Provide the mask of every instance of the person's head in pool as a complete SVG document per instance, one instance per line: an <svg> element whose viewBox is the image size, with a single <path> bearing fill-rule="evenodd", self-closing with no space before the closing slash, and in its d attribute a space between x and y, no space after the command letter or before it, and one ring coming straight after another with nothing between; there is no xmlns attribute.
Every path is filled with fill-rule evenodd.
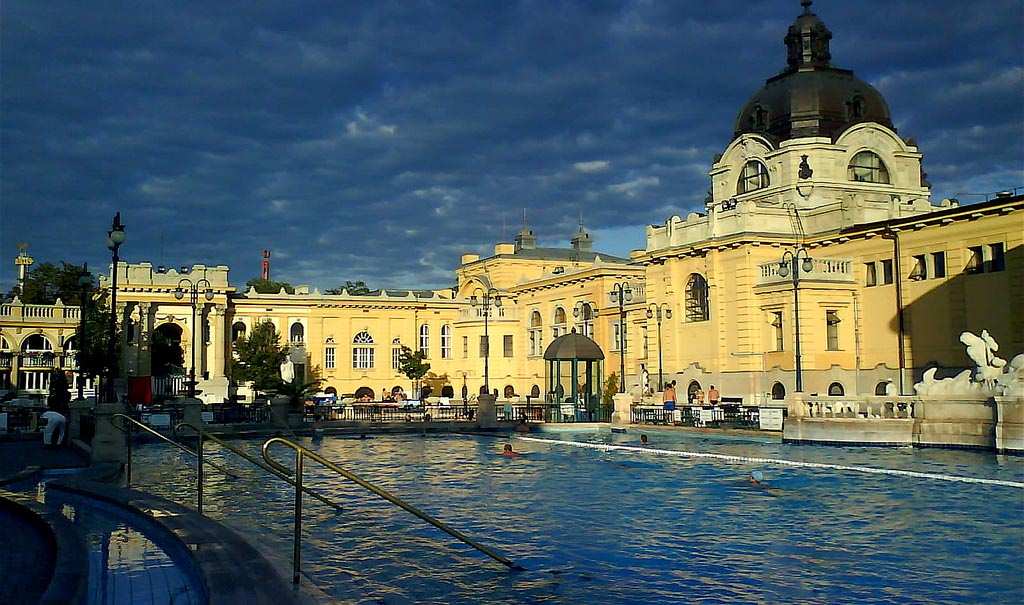
<svg viewBox="0 0 1024 605"><path fill-rule="evenodd" d="M749 479L751 483L756 484L761 484L765 478L763 473L759 470L755 470L751 472Z"/></svg>
<svg viewBox="0 0 1024 605"><path fill-rule="evenodd" d="M641 434L640 439L640 441L642 445L646 445L649 443L648 436L645 434Z"/></svg>
<svg viewBox="0 0 1024 605"><path fill-rule="evenodd" d="M512 453L513 451L512 445L509 443L505 443L504 446L503 451L506 453Z"/></svg>

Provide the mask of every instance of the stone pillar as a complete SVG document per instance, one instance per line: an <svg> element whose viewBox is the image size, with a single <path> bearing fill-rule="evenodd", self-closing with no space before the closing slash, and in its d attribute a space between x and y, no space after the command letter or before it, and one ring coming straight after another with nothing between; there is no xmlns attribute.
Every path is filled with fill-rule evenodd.
<svg viewBox="0 0 1024 605"><path fill-rule="evenodd" d="M489 429L497 426L497 421L495 403L495 398L493 394L480 394L478 398L477 418L478 428L483 429Z"/></svg>
<svg viewBox="0 0 1024 605"><path fill-rule="evenodd" d="M178 400L179 405L181 405L183 413L182 420L184 422L201 428L203 425L201 414L202 410L202 402L197 398L186 398Z"/></svg>
<svg viewBox="0 0 1024 605"><path fill-rule="evenodd" d="M70 416L68 419L68 439L81 439L81 420L84 415L92 414L95 403L95 398L87 399L75 399L69 404Z"/></svg>
<svg viewBox="0 0 1024 605"><path fill-rule="evenodd" d="M1018 396L1003 397L998 395L995 399L997 408L996 441L996 449L998 453L1024 453L1024 397Z"/></svg>
<svg viewBox="0 0 1024 605"><path fill-rule="evenodd" d="M794 420L807 416L807 412L805 394L802 392L792 392L786 397L787 411L787 417Z"/></svg>
<svg viewBox="0 0 1024 605"><path fill-rule="evenodd" d="M277 396L272 399L270 404L271 412L271 423L280 427L288 427L288 413L290 406L290 402L288 396Z"/></svg>
<svg viewBox="0 0 1024 605"><path fill-rule="evenodd" d="M613 395L613 412L611 420L612 424L631 424L631 410L633 399L631 395L627 393L617 393Z"/></svg>
<svg viewBox="0 0 1024 605"><path fill-rule="evenodd" d="M224 343L225 315L222 307L215 305L211 305L208 311L207 318L210 326L211 338L211 342L207 347L208 353L206 357L207 361L206 368L211 379L224 376Z"/></svg>
<svg viewBox="0 0 1024 605"><path fill-rule="evenodd" d="M119 403L96 403L94 414L95 418L95 432L91 445L91 464L104 463L112 463L123 464L126 460L126 433L120 428L125 421L113 418L113 414L124 413L124 406Z"/></svg>

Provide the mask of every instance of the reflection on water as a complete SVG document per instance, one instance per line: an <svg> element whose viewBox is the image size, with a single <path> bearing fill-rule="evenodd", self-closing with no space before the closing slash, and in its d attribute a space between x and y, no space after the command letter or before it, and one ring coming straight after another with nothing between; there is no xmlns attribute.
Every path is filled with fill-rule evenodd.
<svg viewBox="0 0 1024 605"><path fill-rule="evenodd" d="M303 443L498 549L530 571L511 573L462 544L313 464L307 465L306 484L329 495L347 509L340 514L306 497L304 570L336 599L354 602L369 598L385 602L636 603L722 601L745 602L1024 602L1024 518L1021 489L783 467L764 469L769 489L749 483L750 465L568 448L516 441L515 447L527 455L515 460L499 456L503 440L466 436L379 436L365 440L333 438ZM971 452L818 447L647 431L656 447L892 468L1021 481L1024 477L1024 461ZM243 472L243 479L231 480L207 473L206 514L241 529L287 559L290 549L292 488L211 447L213 458ZM137 482L145 489L192 506L194 474L191 462L170 448L155 444L138 447ZM560 438L633 444L637 434L558 434ZM259 441L236 441L255 454Z"/></svg>
<svg viewBox="0 0 1024 605"><path fill-rule="evenodd" d="M46 500L59 507L60 512L72 523L80 528L88 551L88 573L87 604L93 605L197 605L204 602L195 581L188 576L180 564L185 562L178 558L178 565L167 551L154 543L135 527L124 522L124 512L85 505L81 499L51 490L46 493Z"/></svg>

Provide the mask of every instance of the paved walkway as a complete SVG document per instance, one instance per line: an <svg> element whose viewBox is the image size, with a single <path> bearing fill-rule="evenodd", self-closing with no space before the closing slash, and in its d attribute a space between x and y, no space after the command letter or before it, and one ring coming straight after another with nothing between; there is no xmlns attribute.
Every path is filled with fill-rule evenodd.
<svg viewBox="0 0 1024 605"><path fill-rule="evenodd" d="M0 479L10 477L32 466L47 469L83 467L88 465L89 461L85 455L70 447L44 448L40 440L36 441L20 441L0 442Z"/></svg>

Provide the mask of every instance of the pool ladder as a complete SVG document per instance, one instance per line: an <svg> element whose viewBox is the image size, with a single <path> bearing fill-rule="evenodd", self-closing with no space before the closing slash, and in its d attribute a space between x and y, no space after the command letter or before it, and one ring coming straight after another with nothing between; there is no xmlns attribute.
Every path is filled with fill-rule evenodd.
<svg viewBox="0 0 1024 605"><path fill-rule="evenodd" d="M180 423L174 427L176 433L186 428L194 432L197 439L197 447L195 451L125 414L114 414L113 418L120 418L126 422L125 427L117 427L128 434L126 473L126 485L130 487L132 475L132 457L131 432L133 427L139 428L195 457L197 474L196 509L202 515L203 500L204 467L207 463L231 478L239 478L236 474L223 467L212 462L205 462L203 442L207 439L214 442L260 468L295 487L293 541L293 583L298 584L300 580L301 558L302 493L307 494L341 512L342 507L323 495L303 485L304 458L309 458L374 494L408 512L511 569L520 570L525 569L491 548L478 542L461 532L385 490L312 451L290 440L280 437L270 438L261 447L263 462L200 428L188 423ZM293 472L272 458L270 448L275 442L295 451L294 479L290 476Z"/></svg>

